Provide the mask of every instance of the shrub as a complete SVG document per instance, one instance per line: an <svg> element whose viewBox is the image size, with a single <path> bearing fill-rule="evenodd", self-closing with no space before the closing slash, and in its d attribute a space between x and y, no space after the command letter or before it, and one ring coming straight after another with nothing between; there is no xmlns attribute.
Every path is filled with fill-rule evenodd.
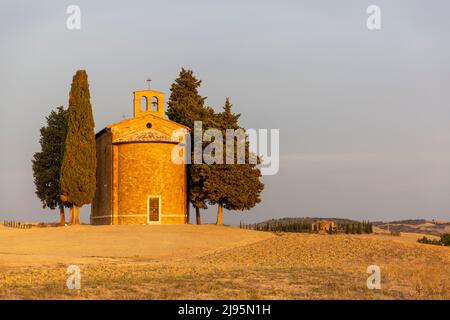
<svg viewBox="0 0 450 320"><path fill-rule="evenodd" d="M430 239L425 236L417 240L417 242L427 244L439 245L444 246L450 246L450 234L446 233L440 235L440 240L438 240Z"/></svg>
<svg viewBox="0 0 450 320"><path fill-rule="evenodd" d="M442 245L446 246L450 246L450 234L448 233L443 233L445 234L441 234L441 236L439 237L441 237L440 241L442 244Z"/></svg>

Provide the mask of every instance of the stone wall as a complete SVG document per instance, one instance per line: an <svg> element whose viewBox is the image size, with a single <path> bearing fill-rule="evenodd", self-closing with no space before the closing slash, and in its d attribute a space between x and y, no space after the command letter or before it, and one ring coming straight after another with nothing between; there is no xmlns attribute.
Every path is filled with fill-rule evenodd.
<svg viewBox="0 0 450 320"><path fill-rule="evenodd" d="M109 132L105 132L96 138L96 143L97 161L96 182L97 184L95 196L91 208L91 224L111 224L110 218L106 217L111 215L112 203L111 194L112 190L112 136Z"/></svg>
<svg viewBox="0 0 450 320"><path fill-rule="evenodd" d="M142 223L147 223L147 216L148 196L161 197L160 206L160 222L166 224L185 223L187 218L186 211L186 167L183 165L176 165L172 163L171 156L171 151L175 144L165 143L128 143L117 145L118 155L118 219L117 223L121 224Z"/></svg>

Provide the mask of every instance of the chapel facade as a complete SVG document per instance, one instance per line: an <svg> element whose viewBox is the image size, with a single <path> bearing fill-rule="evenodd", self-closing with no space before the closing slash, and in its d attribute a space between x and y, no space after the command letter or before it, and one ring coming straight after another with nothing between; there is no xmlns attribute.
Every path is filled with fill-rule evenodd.
<svg viewBox="0 0 450 320"><path fill-rule="evenodd" d="M97 225L138 224L182 224L187 223L187 173L185 164L177 164L172 161L172 153L176 145L183 145L185 141L185 135L178 135L174 137L173 133L190 129L164 117L164 93L152 90L134 91L133 118L111 124L96 134L97 168L97 182L96 193L91 208L91 224Z"/></svg>

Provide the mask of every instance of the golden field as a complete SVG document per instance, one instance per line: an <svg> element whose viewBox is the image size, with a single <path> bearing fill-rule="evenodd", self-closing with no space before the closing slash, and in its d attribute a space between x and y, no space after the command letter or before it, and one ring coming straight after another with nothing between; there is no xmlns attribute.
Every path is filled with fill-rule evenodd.
<svg viewBox="0 0 450 320"><path fill-rule="evenodd" d="M210 225L177 225L168 226L156 225L152 226L84 226L41 228L23 230L0 227L0 299L450 299L450 248L419 244L414 241L422 235L408 234L396 237L383 234L357 235L277 234ZM66 287L67 267L74 264L81 268L81 290L70 290ZM378 265L381 269L381 290L367 290L366 282L369 275L366 271L369 265Z"/></svg>

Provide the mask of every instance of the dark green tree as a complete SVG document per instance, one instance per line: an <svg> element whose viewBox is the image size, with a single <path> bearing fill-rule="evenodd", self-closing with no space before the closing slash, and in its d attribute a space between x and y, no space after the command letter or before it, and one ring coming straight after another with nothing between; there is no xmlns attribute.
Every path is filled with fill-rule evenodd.
<svg viewBox="0 0 450 320"><path fill-rule="evenodd" d="M252 208L261 201L260 195L264 187L263 183L260 181L261 173L256 164L250 164L250 154L249 145L246 141L245 132L241 138L238 134L233 136L232 151L226 149L226 129L232 129L234 130L241 129L238 124L239 114L233 114L231 110L232 106L227 97L222 113L216 115L216 128L222 132L223 140L223 164L203 165L204 173L204 190L209 203L218 205L217 219L216 224L223 225L223 208L230 210L248 210ZM243 143L245 153L242 165L237 163L238 155L238 149L241 142ZM233 155L234 163L231 164L226 162L227 151L229 151L229 155Z"/></svg>
<svg viewBox="0 0 450 320"><path fill-rule="evenodd" d="M68 205L60 199L61 192L60 181L61 167L63 158L64 146L67 133L67 111L61 106L51 112L46 118L47 126L40 128L40 138L39 142L41 147L41 151L34 154L32 162L32 168L36 190L36 194L42 202L44 208L48 207L53 210L59 206L60 214L60 224L65 226L65 214L64 207Z"/></svg>
<svg viewBox="0 0 450 320"><path fill-rule="evenodd" d="M446 246L450 246L450 234L448 233L444 233L440 235L440 241L442 245Z"/></svg>
<svg viewBox="0 0 450 320"><path fill-rule="evenodd" d="M370 221L364 221L363 224L363 229L364 233L370 234L371 232L370 230L371 226L369 222Z"/></svg>
<svg viewBox="0 0 450 320"><path fill-rule="evenodd" d="M260 201L260 194L264 186L260 181L261 173L255 164L249 164L248 144L244 140L246 152L243 164L235 165L225 165L226 152L223 153L223 164L215 164L195 163L188 166L188 194L189 200L196 210L197 223L200 223L200 208L207 208L207 204L218 204L218 216L217 223L222 225L223 208L231 210L248 210ZM225 138L227 129L239 129L238 123L239 115L231 113L231 104L227 98L223 112L216 114L212 108L204 106L205 98L198 93L201 81L196 79L192 71L183 68L171 88L171 95L169 99L167 114L170 119L191 128L191 159L194 160L194 147L199 138L194 132L194 121L202 121L203 131L211 128L219 129L222 133ZM234 144L236 150L229 151L236 160L238 155L237 150L238 144ZM203 141L202 148L206 147L207 142Z"/></svg>
<svg viewBox="0 0 450 320"><path fill-rule="evenodd" d="M171 86L171 93L168 103L167 116L172 120L188 127L191 129L191 159L193 159L194 143L194 139L199 137L194 137L194 121L202 121L204 130L210 127L213 127L214 115L213 109L209 107L205 107L204 103L206 98L201 96L198 91L202 80L198 80L194 75L193 71L182 68L178 77ZM188 197L196 212L196 223L201 225L200 209L207 209L206 196L204 192L204 175L200 164L189 164L187 169L188 175ZM189 220L189 211L188 213L188 222Z"/></svg>
<svg viewBox="0 0 450 320"><path fill-rule="evenodd" d="M204 106L204 102L206 98L201 96L198 91L201 84L201 80L198 80L194 75L193 71L182 68L178 77L171 86L171 94L168 103L168 107L166 113L170 120L172 120L188 127L192 129L194 125L194 121L202 121L209 116L209 111Z"/></svg>
<svg viewBox="0 0 450 320"><path fill-rule="evenodd" d="M261 174L259 169L255 168L251 165L240 164L230 165L214 165L213 172L206 178L205 187L209 204L218 204L217 225L223 225L223 208L230 210L249 210L261 201L260 196L264 186L260 181Z"/></svg>
<svg viewBox="0 0 450 320"><path fill-rule="evenodd" d="M345 232L346 234L350 234L350 226L351 225L347 224L345 226Z"/></svg>
<svg viewBox="0 0 450 320"><path fill-rule="evenodd" d="M358 234L362 234L363 228L362 229L362 225L363 224L359 223L357 225L356 233Z"/></svg>
<svg viewBox="0 0 450 320"><path fill-rule="evenodd" d="M192 204L196 212L196 224L201 224L201 218L200 209L207 209L206 199L206 195L203 190L204 180L198 171L200 170L199 166L195 164L188 165L188 195L190 203ZM189 215L188 220L189 222Z"/></svg>
<svg viewBox="0 0 450 320"><path fill-rule="evenodd" d="M61 177L61 185L62 199L71 203L70 218L70 224L80 224L79 208L82 206L91 202L95 194L96 186L96 146L94 128L94 122L90 100L90 94L87 74L85 70L78 70L74 76L69 96L68 121L68 131L65 144L65 149L62 166Z"/></svg>

